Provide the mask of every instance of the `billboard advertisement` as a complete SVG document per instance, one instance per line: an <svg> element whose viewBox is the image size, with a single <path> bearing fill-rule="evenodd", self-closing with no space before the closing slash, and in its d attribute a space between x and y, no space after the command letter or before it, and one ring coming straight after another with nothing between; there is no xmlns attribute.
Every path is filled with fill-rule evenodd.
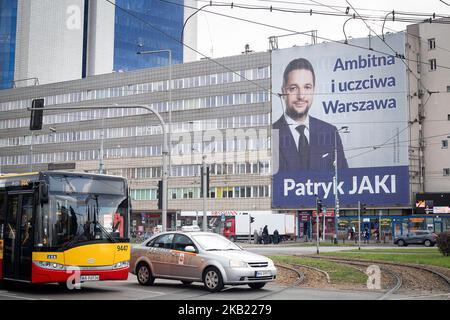
<svg viewBox="0 0 450 320"><path fill-rule="evenodd" d="M310 208L315 206L315 201L318 196L326 206L334 206L336 191L340 207L356 206L358 201L375 206L409 206L408 142L409 136L408 126L407 69L401 59L395 57L393 50L399 55L405 55L405 37L402 33L386 35L385 42L373 37L349 40L352 46L339 43L324 43L316 45L277 50L272 52L272 91L280 94L278 98L272 98L272 159L273 167L272 208Z"/></svg>

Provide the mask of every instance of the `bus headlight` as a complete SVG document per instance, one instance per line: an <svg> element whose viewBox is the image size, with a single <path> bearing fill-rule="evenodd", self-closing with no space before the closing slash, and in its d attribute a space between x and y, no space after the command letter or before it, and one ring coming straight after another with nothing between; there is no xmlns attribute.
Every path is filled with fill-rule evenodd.
<svg viewBox="0 0 450 320"><path fill-rule="evenodd" d="M121 261L123 262L119 262L113 265L113 269L118 269L129 268L130 264L129 265L129 261Z"/></svg>
<svg viewBox="0 0 450 320"><path fill-rule="evenodd" d="M56 270L60 271L65 270L65 266L60 264L55 263L46 261L33 261L33 263L37 266L41 268L52 270Z"/></svg>

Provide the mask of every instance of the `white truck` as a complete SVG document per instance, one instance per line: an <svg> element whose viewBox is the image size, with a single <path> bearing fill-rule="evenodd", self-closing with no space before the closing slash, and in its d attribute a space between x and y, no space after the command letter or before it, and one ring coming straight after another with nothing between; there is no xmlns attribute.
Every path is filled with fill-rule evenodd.
<svg viewBox="0 0 450 320"><path fill-rule="evenodd" d="M274 231L277 230L280 237L285 239L295 236L295 214L267 214L262 214L250 215L254 220L249 227L250 219L248 214L239 215L226 217L224 231L223 235L233 241L238 240L249 240L249 235L253 239L254 230L263 230L267 224L269 236L273 236Z"/></svg>

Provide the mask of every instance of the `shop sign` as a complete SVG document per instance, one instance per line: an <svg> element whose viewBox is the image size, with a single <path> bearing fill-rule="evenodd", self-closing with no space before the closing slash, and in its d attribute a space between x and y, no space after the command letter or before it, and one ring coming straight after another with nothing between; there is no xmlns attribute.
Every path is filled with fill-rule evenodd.
<svg viewBox="0 0 450 320"><path fill-rule="evenodd" d="M300 217L300 221L305 222L309 221L310 219L310 215L308 214L300 214L299 217Z"/></svg>

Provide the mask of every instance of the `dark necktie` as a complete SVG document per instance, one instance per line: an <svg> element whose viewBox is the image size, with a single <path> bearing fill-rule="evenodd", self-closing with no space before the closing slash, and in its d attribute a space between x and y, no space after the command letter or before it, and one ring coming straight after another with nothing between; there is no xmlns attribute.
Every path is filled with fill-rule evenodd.
<svg viewBox="0 0 450 320"><path fill-rule="evenodd" d="M310 153L308 140L304 132L306 127L305 125L300 125L296 127L296 129L300 135L298 143L298 150L300 162L300 168L303 169L309 169L309 155Z"/></svg>

